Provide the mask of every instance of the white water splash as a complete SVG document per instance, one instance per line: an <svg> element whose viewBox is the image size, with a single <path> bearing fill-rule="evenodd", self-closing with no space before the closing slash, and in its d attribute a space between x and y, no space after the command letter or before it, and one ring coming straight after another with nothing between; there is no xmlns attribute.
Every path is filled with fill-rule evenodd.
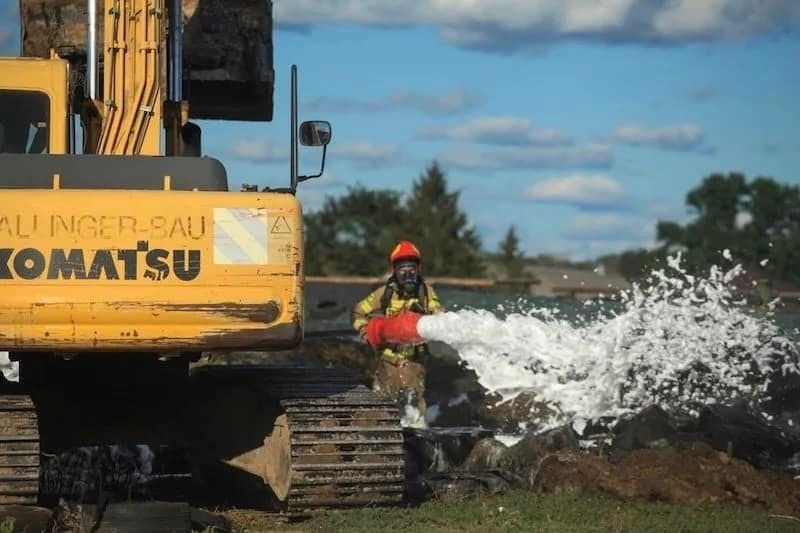
<svg viewBox="0 0 800 533"><path fill-rule="evenodd" d="M494 439L503 444L504 446L509 447L513 446L523 439L523 435L515 435L500 433L494 435Z"/></svg>
<svg viewBox="0 0 800 533"><path fill-rule="evenodd" d="M10 361L8 352L0 351L0 372L6 380L15 382L19 381L19 367L18 363Z"/></svg>
<svg viewBox="0 0 800 533"><path fill-rule="evenodd" d="M800 372L797 362L784 357L793 347L767 315L759 317L747 312L746 302L735 299L730 283L743 272L739 265L727 271L713 266L707 278L693 277L680 266L680 255L668 260L668 269L653 272L647 285L621 294L622 309L612 316L599 314L592 322L578 327L545 308L510 314L504 320L485 310L466 310L421 318L418 329L425 339L445 342L457 350L463 360L477 373L480 384L508 401L523 393L531 393L540 407L530 420L542 429L580 418L620 417L652 404L696 414L699 407L740 397L752 399L764 396L768 382L767 376L774 370Z"/></svg>
<svg viewBox="0 0 800 533"><path fill-rule="evenodd" d="M401 419L401 426L410 428L423 429L428 427L426 418L417 407L409 403L404 404Z"/></svg>

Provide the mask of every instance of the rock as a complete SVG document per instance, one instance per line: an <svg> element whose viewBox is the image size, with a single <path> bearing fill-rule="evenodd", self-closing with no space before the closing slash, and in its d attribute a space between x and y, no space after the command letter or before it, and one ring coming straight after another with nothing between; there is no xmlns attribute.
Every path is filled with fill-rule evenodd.
<svg viewBox="0 0 800 533"><path fill-rule="evenodd" d="M788 410L786 411L782 411L772 415L771 424L780 429L784 434L793 439L800 439L800 410ZM798 394L800 397L800 390L798 390Z"/></svg>
<svg viewBox="0 0 800 533"><path fill-rule="evenodd" d="M773 416L772 423L793 438L800 439L800 375L792 372L784 373L777 371L770 376L770 381L767 393L770 399L762 404L759 409Z"/></svg>
<svg viewBox="0 0 800 533"><path fill-rule="evenodd" d="M428 493L428 497L434 496L438 497L455 498L501 493L513 488L521 487L520 481L509 474L498 471L488 472L455 472L428 474L423 477Z"/></svg>
<svg viewBox="0 0 800 533"><path fill-rule="evenodd" d="M445 456L440 444L435 441L431 436L420 429L410 428L404 428L405 487L406 497L412 502L422 501L429 497L431 491L425 480L424 476L430 473L446 472L452 468Z"/></svg>
<svg viewBox="0 0 800 533"><path fill-rule="evenodd" d="M528 434L519 442L507 450L501 463L502 467L512 472L519 472L526 481L528 487L532 487L537 476L542 461L550 455L557 453L573 453L578 451L579 444L575 434L571 427L565 426L539 434Z"/></svg>
<svg viewBox="0 0 800 533"><path fill-rule="evenodd" d="M434 389L427 389L425 394L429 397L428 412L428 424L444 427L460 427L472 425L476 426L483 425L477 414L477 408L484 400L482 393L462 393L453 397L443 397Z"/></svg>
<svg viewBox="0 0 800 533"><path fill-rule="evenodd" d="M452 470L455 466L463 463L473 450L477 442L492 436L492 432L481 428L442 428L437 427L428 429L404 428L404 444L407 451L411 454L420 474L432 472L446 472Z"/></svg>
<svg viewBox="0 0 800 533"><path fill-rule="evenodd" d="M547 419L555 413L547 405L537 400L534 394L523 392L510 401L502 402L500 397L494 394L486 395L480 405L478 415L482 424L488 427L497 428L499 432L508 433L518 432L522 428L535 429L539 426L537 420Z"/></svg>
<svg viewBox="0 0 800 533"><path fill-rule="evenodd" d="M448 346L441 343L430 343L429 347L431 354L426 361L426 397L429 406L436 406L438 413L433 422L438 426L484 426L494 428L499 426L492 424L486 424L479 414L479 410L486 400L485 392L478 382L474 371L467 368L459 359L458 355Z"/></svg>
<svg viewBox="0 0 800 533"><path fill-rule="evenodd" d="M626 453L636 449L664 448L674 444L678 439L678 432L669 415L658 406L652 406L645 409L631 418L619 422L614 429L614 435L609 453L615 458L619 458Z"/></svg>
<svg viewBox="0 0 800 533"><path fill-rule="evenodd" d="M440 442L447 458L454 465L459 465L463 463L471 453L477 443L480 441L494 436L494 432L481 427L432 427L428 429L434 436L437 441Z"/></svg>
<svg viewBox="0 0 800 533"><path fill-rule="evenodd" d="M795 513L800 512L800 485L787 474L757 469L738 459L725 460L706 443L677 443L673 448L633 450L615 464L602 457L573 453L552 454L543 460L533 484L534 489L546 492L583 492L608 494L626 500L666 501L696 504L717 503L735 503L758 509L778 512Z"/></svg>
<svg viewBox="0 0 800 533"><path fill-rule="evenodd" d="M705 408L701 411L698 424L703 431L706 442L716 449L722 451L730 451L734 457L744 460L760 468L767 468L777 470L785 470L793 474L800 474L800 439L789 436L750 410L743 403L732 406L714 406Z"/></svg>
<svg viewBox="0 0 800 533"><path fill-rule="evenodd" d="M502 443L492 438L486 438L477 442L464 462L461 466L461 470L472 472L478 472L499 469L507 459L508 447Z"/></svg>
<svg viewBox="0 0 800 533"><path fill-rule="evenodd" d="M620 422L616 425L610 452L611 460L618 460L632 450L669 447L679 442L703 441L722 452L729 453L758 467L784 471L794 474L800 473L800 435L787 432L755 412L741 401L735 405L706 407L701 410L699 418L693 419L668 414L658 407L649 407L631 418Z"/></svg>
<svg viewBox="0 0 800 533"><path fill-rule="evenodd" d="M472 450L477 442L493 433L481 428L432 428L426 429L404 428L404 446L406 465L406 493L410 501L421 501L429 497L433 491L430 480L443 480L454 473L454 466L462 463ZM459 484L470 484L476 481L463 481ZM468 477L468 472L459 473ZM435 477L441 474L445 477Z"/></svg>
<svg viewBox="0 0 800 533"><path fill-rule="evenodd" d="M514 469L520 469L536 465L547 455L558 452L577 452L579 445L576 435L570 426L563 426L538 434L530 433L508 450L506 456L510 465Z"/></svg>
<svg viewBox="0 0 800 533"><path fill-rule="evenodd" d="M435 435L428 430L415 428L404 428L404 445L406 460L406 470L407 476L421 475L432 472L446 472L452 469L452 464L446 455L441 442L436 439Z"/></svg>
<svg viewBox="0 0 800 533"><path fill-rule="evenodd" d="M772 414L776 414L783 411L796 411L800 410L800 381L800 374L792 372L784 372L777 370L769 376L770 381L767 389L767 393L770 398L764 405L766 411ZM792 354L792 361L797 360L798 354Z"/></svg>

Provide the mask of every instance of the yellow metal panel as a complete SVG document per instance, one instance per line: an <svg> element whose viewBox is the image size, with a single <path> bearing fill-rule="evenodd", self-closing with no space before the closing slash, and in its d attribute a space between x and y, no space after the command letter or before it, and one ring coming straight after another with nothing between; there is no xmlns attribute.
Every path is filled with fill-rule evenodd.
<svg viewBox="0 0 800 533"><path fill-rule="evenodd" d="M288 194L169 191L4 190L0 192L0 332L0 349L73 351L126 349L161 352L234 348L281 348L298 344L302 331L302 218L300 205L294 196ZM254 214L253 224L239 222L239 236L225 250L239 260L221 261L215 250L231 228L218 217L218 213ZM235 245L247 248L239 257L234 254Z"/></svg>
<svg viewBox="0 0 800 533"><path fill-rule="evenodd" d="M65 60L57 59L17 58L0 58L0 89L11 89L43 92L50 98L49 153L54 154L64 154L68 152L68 91L69 65Z"/></svg>

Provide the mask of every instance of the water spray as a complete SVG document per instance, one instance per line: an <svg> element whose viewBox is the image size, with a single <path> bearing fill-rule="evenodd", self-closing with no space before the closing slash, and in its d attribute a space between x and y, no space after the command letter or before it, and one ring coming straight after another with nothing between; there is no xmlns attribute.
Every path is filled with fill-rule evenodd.
<svg viewBox="0 0 800 533"><path fill-rule="evenodd" d="M754 405L766 400L771 377L776 373L800 372L794 344L783 335L768 313L758 316L734 292L733 281L744 272L740 266L727 269L713 266L706 277L693 276L682 267L680 255L668 259L666 268L652 272L647 283L620 294L621 308L613 313L601 312L592 320L576 325L536 307L500 318L488 310L465 310L434 315L407 313L372 320L367 329L367 340L372 344L414 344L425 341L442 341L457 350L461 359L476 372L480 384L489 392L499 394L505 402L527 393L548 415L532 415L531 422L541 429L579 420L622 417L654 404L670 411L696 415L702 406L742 399Z"/></svg>

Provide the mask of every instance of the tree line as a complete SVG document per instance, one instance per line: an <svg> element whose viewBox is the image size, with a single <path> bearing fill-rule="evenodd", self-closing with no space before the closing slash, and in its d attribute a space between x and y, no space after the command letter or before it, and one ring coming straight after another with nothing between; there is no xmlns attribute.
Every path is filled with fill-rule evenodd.
<svg viewBox="0 0 800 533"><path fill-rule="evenodd" d="M433 276L480 277L486 275L481 240L459 205L459 192L449 191L445 174L435 161L413 183L410 195L406 199L395 190L371 190L360 185L348 188L347 193L339 197L327 197L321 209L304 217L306 233L306 272L311 275L357 275L374 276L383 274L389 270L388 254L399 240L411 240L423 251L424 272Z"/></svg>
<svg viewBox="0 0 800 533"><path fill-rule="evenodd" d="M445 171L434 161L414 182L409 195L387 189L368 189L361 185L350 187L342 196L326 198L321 209L305 215L306 243L306 272L310 275L352 275L375 276L385 273L389 269L387 253L398 240L406 239L416 243L424 253L424 270L429 275L463 277L485 277L488 263L496 264L505 278L525 277L525 264L535 264L586 267L599 264L632 280L638 279L663 262L666 255L681 251L690 270L701 272L722 261L722 252L727 248L736 261L763 277L800 284L800 187L781 183L767 176L748 182L742 173L713 174L706 177L700 185L687 193L685 202L693 217L687 224L661 220L657 226L657 246L650 249L642 248L600 257L596 260L577 264L549 256L526 257L521 250L517 229L511 225L496 250L486 252L476 231L459 205L459 192L449 190Z"/></svg>
<svg viewBox="0 0 800 533"><path fill-rule="evenodd" d="M707 176L699 186L688 192L684 201L693 220L683 224L671 221L658 221L656 235L659 245L654 249L638 249L600 258L630 279L638 278L662 261L666 255L681 251L687 268L694 273L706 272L713 265L725 264L723 254L726 249L734 261L743 265L747 271L764 279L800 284L800 186L780 183L769 177L759 177L749 182L742 173L717 173Z"/></svg>

